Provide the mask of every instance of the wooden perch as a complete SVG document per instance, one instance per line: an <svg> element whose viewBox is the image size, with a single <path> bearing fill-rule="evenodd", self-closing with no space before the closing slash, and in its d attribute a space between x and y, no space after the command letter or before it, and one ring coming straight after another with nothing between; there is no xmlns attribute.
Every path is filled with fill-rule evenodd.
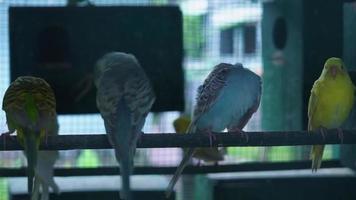
<svg viewBox="0 0 356 200"><path fill-rule="evenodd" d="M279 131L271 132L244 132L243 134L237 133L215 133L216 137L212 139L212 146L226 147L231 146L239 147L246 146L290 146L301 145L324 144L356 144L356 130L343 130L343 135L341 136L336 129L329 130L325 136L318 132L296 131L283 132ZM137 145L138 148L161 148L184 147L210 147L210 141L208 135L203 133L189 134L176 134L163 133L159 134L143 134ZM41 144L40 149L45 150L61 150L84 149L108 149L112 148L105 134L92 134L90 135L70 135L50 136ZM3 151L22 150L22 148L17 141L15 136L2 136L0 139L0 150Z"/></svg>

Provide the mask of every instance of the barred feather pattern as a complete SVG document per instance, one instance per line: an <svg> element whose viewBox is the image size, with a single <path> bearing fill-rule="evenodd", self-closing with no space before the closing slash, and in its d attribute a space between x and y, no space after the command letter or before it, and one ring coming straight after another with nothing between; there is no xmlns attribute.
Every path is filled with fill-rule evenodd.
<svg viewBox="0 0 356 200"><path fill-rule="evenodd" d="M117 114L118 102L120 102L120 99L124 99L127 105L132 113L131 118L131 123L134 127L132 128L136 130L141 130L143 127L144 120L149 112L155 100L155 96L152 88L147 77L143 74L138 73L137 75L134 71L134 75L129 79L122 85L122 81L118 81L115 77L110 78L105 75L105 80L98 86L97 97L97 105L104 119L105 123L105 127L108 133L112 133L116 132ZM111 134L108 134L111 144L113 140ZM132 139L133 144L137 137L137 136L134 136ZM110 69L107 73L111 75L112 73ZM119 72L114 72L117 74Z"/></svg>
<svg viewBox="0 0 356 200"><path fill-rule="evenodd" d="M128 200L132 199L130 188L130 177L133 167L133 157L135 153L136 145L138 139L141 133L146 117L150 110L155 100L155 94L148 78L137 60L133 55L119 52L111 52L99 59L95 68L95 84L97 88L97 106L104 120L104 125L110 141L115 150L116 158L120 165L121 176L122 180L122 189L120 192L120 198Z"/></svg>
<svg viewBox="0 0 356 200"><path fill-rule="evenodd" d="M2 108L6 113L8 119L10 114L12 118L11 121L16 121L16 123L20 123L19 126L27 127L29 124L22 114L25 113L24 106L26 99L26 94L31 94L34 99L35 104L37 109L39 113L39 119L36 125L36 131L42 128L53 125L47 121L54 122L56 115L56 102L54 93L49 84L43 79L35 77L29 76L21 76L11 83L8 89L6 90L3 101ZM15 129L8 120L8 125L11 132Z"/></svg>
<svg viewBox="0 0 356 200"><path fill-rule="evenodd" d="M6 114L7 123L10 133L17 131L17 138L19 141L25 148L25 153L28 163L28 188L31 195L31 200L38 200L40 187L42 190L42 200L47 200L49 197L49 187L53 188L53 191L58 193L59 189L53 178L53 167L58 157L58 151L41 151L37 153L38 149L38 139L41 140L45 135L49 134L56 135L58 132L58 126L56 110L56 102L54 93L49 84L43 79L30 76L20 76L13 82L12 82L5 93L2 107ZM27 151L25 145L26 138L30 138L34 136L36 137L35 146L27 147ZM34 117L30 113L35 112L35 118L31 118ZM33 177L35 184L33 188L32 183ZM34 110L29 111L29 107ZM31 103L29 106L29 98Z"/></svg>
<svg viewBox="0 0 356 200"><path fill-rule="evenodd" d="M216 66L215 66L213 70L204 81L203 85L199 86L196 99L197 105L195 106L193 124L201 114L206 112L206 110L210 108L215 101L219 94L220 89L226 85L226 79L231 69L230 65L225 63L221 63Z"/></svg>
<svg viewBox="0 0 356 200"><path fill-rule="evenodd" d="M49 85L46 81L40 78L28 76L21 76L11 83L5 94L3 104L3 109L6 110L8 109L21 110L23 105L25 101L24 96L25 93L29 93L33 95L37 101L35 101L37 106L39 110L51 111L51 113L55 113L56 102L55 97L53 91Z"/></svg>
<svg viewBox="0 0 356 200"><path fill-rule="evenodd" d="M123 60L123 57L117 52L106 54L99 62L96 67L95 82L98 89L97 92L97 105L103 117L114 117L117 111L117 107L119 100L123 98L128 104L128 106L133 113L132 122L135 126L140 122L140 118L147 115L151 108L155 100L155 94L148 78L136 59L131 54L126 54L127 58ZM127 60L131 60L132 64Z"/></svg>

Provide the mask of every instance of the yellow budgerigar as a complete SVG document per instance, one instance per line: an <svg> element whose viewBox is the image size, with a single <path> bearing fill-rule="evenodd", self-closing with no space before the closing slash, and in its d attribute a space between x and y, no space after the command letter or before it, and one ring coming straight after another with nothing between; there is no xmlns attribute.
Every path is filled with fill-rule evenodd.
<svg viewBox="0 0 356 200"><path fill-rule="evenodd" d="M39 193L39 188L42 188L42 194L41 199L48 199L49 195L48 190L50 186L53 190L53 191L58 193L59 189L53 178L53 166L58 156L58 151L38 151L41 140L45 139L46 135L53 134L57 134L58 128L56 109L56 102L54 93L48 83L43 79L30 76L21 76L11 83L5 93L2 107L6 114L7 125L10 133L16 132L18 141L24 148L24 152L27 158L28 167L27 171L28 179L28 189L32 200L37 200Z"/></svg>
<svg viewBox="0 0 356 200"><path fill-rule="evenodd" d="M216 163L216 162L224 160L224 155L226 152L226 148L221 148L221 149L214 147L210 147L212 148L197 148L193 156L197 159L202 160L205 162L212 162ZM191 122L191 119L187 116L180 116L180 117L175 120L174 119L173 125L177 133L186 133Z"/></svg>
<svg viewBox="0 0 356 200"><path fill-rule="evenodd" d="M347 118L352 108L354 100L354 92L355 88L341 59L339 58L331 57L325 62L323 70L318 80L316 80L311 91L308 108L308 130L319 130L323 134L325 134L325 129L340 128L341 126ZM321 165L324 148L324 145L314 145L311 150L312 170L316 171ZM341 130L338 132L342 134Z"/></svg>

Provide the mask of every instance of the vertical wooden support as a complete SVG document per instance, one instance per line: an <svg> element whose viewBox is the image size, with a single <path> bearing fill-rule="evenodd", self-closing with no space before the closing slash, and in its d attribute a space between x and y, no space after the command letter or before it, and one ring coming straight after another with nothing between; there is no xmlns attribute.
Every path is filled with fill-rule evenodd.
<svg viewBox="0 0 356 200"><path fill-rule="evenodd" d="M302 1L290 0L292 1L278 1L271 3L265 3L263 7L262 32L262 45L263 65L264 69L263 76L263 91L262 104L263 111L262 124L263 130L295 130L301 128L301 114L302 85L300 84L302 81L302 42L303 37L302 32Z"/></svg>

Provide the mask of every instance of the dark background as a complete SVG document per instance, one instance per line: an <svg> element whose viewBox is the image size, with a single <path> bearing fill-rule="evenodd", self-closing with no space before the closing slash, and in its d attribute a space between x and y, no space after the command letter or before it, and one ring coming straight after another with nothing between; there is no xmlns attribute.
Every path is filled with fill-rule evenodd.
<svg viewBox="0 0 356 200"><path fill-rule="evenodd" d="M159 111L184 110L183 80L184 81L182 67L183 50L182 43L182 15L178 7L171 6L165 7L139 7L122 6L118 7L14 7L10 7L10 65L11 81L22 75L30 75L42 77L53 87L57 100L57 111L61 114L98 113L95 102L95 87L92 81L92 73L95 62L98 58L111 51L121 51L134 54L142 65L152 82L157 98L152 111Z"/></svg>

